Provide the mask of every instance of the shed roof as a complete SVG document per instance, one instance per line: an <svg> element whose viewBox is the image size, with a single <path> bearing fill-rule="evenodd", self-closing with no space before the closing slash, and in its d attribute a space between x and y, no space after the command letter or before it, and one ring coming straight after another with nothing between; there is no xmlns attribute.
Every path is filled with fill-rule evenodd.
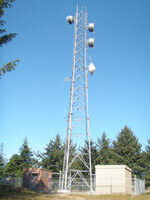
<svg viewBox="0 0 150 200"><path fill-rule="evenodd" d="M132 171L132 169L125 165L96 165L95 168L98 169L127 169L128 171Z"/></svg>

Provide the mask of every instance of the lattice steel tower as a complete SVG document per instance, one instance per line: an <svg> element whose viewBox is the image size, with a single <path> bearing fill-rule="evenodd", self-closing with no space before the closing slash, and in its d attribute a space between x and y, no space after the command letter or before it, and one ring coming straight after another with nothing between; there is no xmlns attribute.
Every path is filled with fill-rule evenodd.
<svg viewBox="0 0 150 200"><path fill-rule="evenodd" d="M72 71L70 92L69 109L67 119L67 123L66 138L64 160L63 165L62 186L62 190L67 191L71 189L71 184L78 175L81 178L90 191L92 191L92 178L91 157L90 139L89 126L88 100L87 73L93 74L96 69L92 62L87 66L87 62L91 60L87 56L87 47L94 47L94 39L92 38L87 39L87 31L92 32L94 31L94 23L87 24L87 12L85 7L79 9L77 5L76 13L75 16L68 16L66 19L69 24L74 23L74 35L73 54L73 58ZM84 166L85 170L81 170L78 168L74 169L73 165L78 159L83 166ZM72 157L71 153L71 149L74 144L76 144L77 151ZM87 151L84 153L80 151L82 147ZM87 177L86 172L89 176L89 181L84 177Z"/></svg>

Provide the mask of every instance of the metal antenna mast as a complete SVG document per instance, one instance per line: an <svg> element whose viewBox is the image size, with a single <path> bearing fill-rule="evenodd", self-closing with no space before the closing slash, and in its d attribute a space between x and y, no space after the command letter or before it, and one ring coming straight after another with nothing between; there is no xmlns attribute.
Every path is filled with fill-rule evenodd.
<svg viewBox="0 0 150 200"><path fill-rule="evenodd" d="M89 66L87 66L87 46L92 47L94 46L94 39L92 38L87 39L87 31L92 32L94 31L94 23L87 24L87 13L86 8L79 9L77 5L76 13L75 16L68 16L66 19L69 24L74 23L74 37L73 54L73 58L72 71L70 92L69 109L67 119L66 141L65 146L64 160L63 165L62 186L62 190L67 191L71 191L71 184L77 176L81 178L90 191L92 191L92 179L91 156L90 140L89 125L88 100L87 76L88 72L92 75L96 68L91 62ZM82 170L74 168L73 165L77 160L84 166L85 170ZM75 143L77 150L74 155L71 155L71 149ZM85 173L88 173L89 177L89 182L85 177ZM82 146L86 151L86 153L81 152Z"/></svg>

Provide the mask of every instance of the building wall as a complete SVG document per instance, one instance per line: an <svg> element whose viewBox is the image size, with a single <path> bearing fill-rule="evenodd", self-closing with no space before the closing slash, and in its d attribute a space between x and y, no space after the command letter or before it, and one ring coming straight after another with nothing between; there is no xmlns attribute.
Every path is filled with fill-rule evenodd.
<svg viewBox="0 0 150 200"><path fill-rule="evenodd" d="M132 194L130 193L134 192L132 190L132 176L131 169L130 171L127 167L125 171L126 183L126 193Z"/></svg>
<svg viewBox="0 0 150 200"><path fill-rule="evenodd" d="M33 190L48 192L51 188L50 185L51 187L52 172L48 170L39 168L24 168L23 171L23 182L22 186L23 188L27 188Z"/></svg>
<svg viewBox="0 0 150 200"><path fill-rule="evenodd" d="M131 193L132 186L131 185L129 186L132 180L131 179L131 169L124 165L97 165L96 167L95 165L96 171L96 192L102 194L122 193Z"/></svg>
<svg viewBox="0 0 150 200"><path fill-rule="evenodd" d="M41 173L41 184L39 190L46 191L51 190L52 177L52 173L48 170L42 170Z"/></svg>

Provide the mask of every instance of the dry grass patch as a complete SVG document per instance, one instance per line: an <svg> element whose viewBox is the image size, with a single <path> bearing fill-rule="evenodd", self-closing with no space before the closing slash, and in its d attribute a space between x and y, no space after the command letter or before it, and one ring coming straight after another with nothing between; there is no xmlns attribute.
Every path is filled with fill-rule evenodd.
<svg viewBox="0 0 150 200"><path fill-rule="evenodd" d="M97 195L79 194L46 194L38 193L25 189L8 187L4 186L6 187L0 187L0 199L3 200L42 200L81 200L150 200L150 194L144 194L139 196L133 197L132 197L129 195Z"/></svg>
<svg viewBox="0 0 150 200"><path fill-rule="evenodd" d="M150 195L143 194L143 195L133 197L129 195L80 195L82 194L78 195L73 194L69 195L66 195L66 200L150 200ZM63 199L65 200L65 198Z"/></svg>

